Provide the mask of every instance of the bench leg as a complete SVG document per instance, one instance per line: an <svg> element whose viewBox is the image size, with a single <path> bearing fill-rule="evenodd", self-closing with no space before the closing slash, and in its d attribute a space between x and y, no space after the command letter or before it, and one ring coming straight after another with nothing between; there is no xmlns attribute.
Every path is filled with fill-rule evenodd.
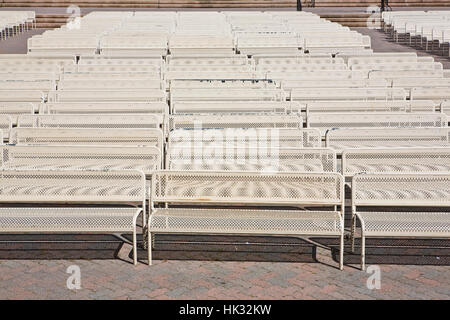
<svg viewBox="0 0 450 320"><path fill-rule="evenodd" d="M133 261L134 265L137 265L137 242L136 229L136 225L134 225L133 228Z"/></svg>
<svg viewBox="0 0 450 320"><path fill-rule="evenodd" d="M354 252L355 248L355 240L356 224L356 220L354 216L352 217L351 236L351 249L352 253Z"/></svg>
<svg viewBox="0 0 450 320"><path fill-rule="evenodd" d="M363 230L361 230L361 270L365 271L365 238Z"/></svg>
<svg viewBox="0 0 450 320"><path fill-rule="evenodd" d="M150 231L148 233L148 249L147 247L148 253L148 265L152 265L152 256L153 242L152 235Z"/></svg>
<svg viewBox="0 0 450 320"><path fill-rule="evenodd" d="M340 270L343 270L344 258L344 233L342 232L340 239L340 251L339 266Z"/></svg>

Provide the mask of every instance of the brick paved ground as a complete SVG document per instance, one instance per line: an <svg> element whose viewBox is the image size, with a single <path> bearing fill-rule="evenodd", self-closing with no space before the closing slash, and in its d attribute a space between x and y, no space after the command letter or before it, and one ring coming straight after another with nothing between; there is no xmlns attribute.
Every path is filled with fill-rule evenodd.
<svg viewBox="0 0 450 320"><path fill-rule="evenodd" d="M367 240L367 263L381 266L381 290L369 290L366 285L369 274L356 269L359 259L358 254L347 254L345 271L338 271L335 257L336 240L330 239L312 239L313 243L291 238L266 238L157 236L154 255L155 259L154 265L149 267L141 262L136 268L130 262L130 246L111 236L85 235L23 236L0 235L0 299L219 299L450 299L450 241L420 240L376 240ZM388 42L379 31L358 28L358 31L371 35L374 51L411 51L411 48ZM0 52L25 52L25 42L28 34L0 43ZM81 273L81 290L68 290L65 283L70 275L65 271L72 265L80 266ZM140 250L140 259L145 260L145 252Z"/></svg>
<svg viewBox="0 0 450 320"><path fill-rule="evenodd" d="M131 246L107 236L40 236L40 240L60 241L53 244L37 242L34 238L19 236L13 240L34 240L32 243L6 243L6 237L0 238L0 299L230 299L450 299L450 255L448 243L402 241L403 249L397 250L392 248L393 243L384 243L384 248L377 249L372 246L373 241L368 240L368 265L378 264L381 269L381 290L369 290L366 285L369 274L357 269L359 256L347 256L345 271L339 271L326 246L334 247L336 242L332 240L318 240L323 245L316 246L298 239L286 238L267 239L255 237L242 239L238 237L171 237L162 235L156 238L154 266L145 265L145 251L140 252L141 263L135 268L131 263L130 255ZM79 265L81 272L81 290L68 290L65 283L70 275L66 271L70 265ZM66 238L71 242L60 242ZM185 241L195 241L188 245Z"/></svg>

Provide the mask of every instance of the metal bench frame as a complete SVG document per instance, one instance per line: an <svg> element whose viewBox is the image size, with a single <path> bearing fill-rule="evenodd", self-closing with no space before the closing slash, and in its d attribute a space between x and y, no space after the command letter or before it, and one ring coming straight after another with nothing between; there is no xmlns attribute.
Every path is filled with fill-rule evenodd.
<svg viewBox="0 0 450 320"><path fill-rule="evenodd" d="M404 208L413 207L450 207L450 198L443 193L449 193L450 174L425 173L421 174L363 174L355 175L352 180L352 228L351 232L352 242L352 251L354 251L354 244L357 220L361 225L361 269L365 270L365 238L370 237L415 237L450 238L450 222L449 224L450 212L442 212L436 213L446 215L447 226L443 233L433 230L427 230L427 215L437 214L433 212L407 212L396 209L386 212L360 211L359 207L369 207L392 206ZM382 215L385 220L381 220L385 226L391 222L391 227L384 230L368 231L366 226L365 215L376 215ZM409 222L399 215L412 215L416 221L420 218L423 223L420 228L413 230L414 226L409 225L406 229L402 229L401 222ZM369 190L364 189L364 182L370 186Z"/></svg>
<svg viewBox="0 0 450 320"><path fill-rule="evenodd" d="M339 268L343 270L344 220L344 192L343 177L336 173L272 173L250 172L211 172L199 171L195 172L169 171L160 171L152 175L152 193L148 226L148 263L152 264L153 233L177 233L214 234L255 234L275 236L308 236L312 235L319 236L338 236L340 240L340 255ZM329 219L322 222L334 220L333 231L302 231L297 232L287 231L282 228L276 231L267 227L267 232L262 232L262 228L253 230L246 229L245 231L231 228L213 228L209 226L202 229L197 229L183 222L181 227L171 227L167 219L163 228L158 227L154 222L160 209L155 208L156 203L163 203L168 209L170 204L213 204L240 205L244 204L285 206L289 205L303 207L308 206L333 207L331 211L302 211L294 210L289 212L303 214L304 218L306 213L316 214L320 212ZM203 188L186 191L184 187L189 186L193 179L202 182L202 186L209 182L216 183L227 181L239 181L247 183L246 191L252 188L247 184L268 181L273 185L284 186L290 182L298 185L308 184L307 190L315 190L314 185L326 187L331 194L324 195L320 198L310 194L306 195L301 199L291 194L285 198L286 193L281 192L277 194L273 193L268 197L263 195L241 196L225 193L217 192L217 188L207 189L211 191L204 192ZM228 210L214 209L198 209L184 208L178 210L185 212L192 213L192 221L197 220L195 213L204 210L213 210L214 215L226 219ZM245 222L246 214L263 214L268 211L262 209L242 210L239 215L232 218ZM176 185L178 178L182 185ZM290 186L298 192L299 188ZM336 222L336 215L340 216ZM173 182L174 185L166 185ZM275 214L275 210L269 214ZM284 209L281 214L286 213Z"/></svg>
<svg viewBox="0 0 450 320"><path fill-rule="evenodd" d="M133 232L133 263L137 265L137 249L136 228L138 216L142 214L144 228L146 220L145 176L143 172L135 170L105 171L59 170L1 170L0 175L0 203L7 204L15 204L12 208L4 207L0 208L0 219L6 222L0 225L0 232L11 233L38 232L50 233L75 232L103 233L108 232ZM124 210L123 205L135 207L135 211L133 214L122 212L122 219L131 219L130 228L121 225L111 225L111 213L107 216L99 215L99 211L111 209L119 211ZM102 224L88 227L81 225L74 227L68 227L64 219L70 219L71 223L78 218L84 220L94 219L92 223L98 223L103 219ZM20 218L26 219L29 224L33 218L40 219L32 226L20 222ZM60 207L61 204L70 204L79 205L76 207ZM49 208L35 207L36 204L48 204ZM91 207L99 204L108 206L108 208ZM16 207L17 203L24 207ZM126 223L121 219L120 224ZM13 215L16 210L18 215ZM72 211L72 215L67 215Z"/></svg>

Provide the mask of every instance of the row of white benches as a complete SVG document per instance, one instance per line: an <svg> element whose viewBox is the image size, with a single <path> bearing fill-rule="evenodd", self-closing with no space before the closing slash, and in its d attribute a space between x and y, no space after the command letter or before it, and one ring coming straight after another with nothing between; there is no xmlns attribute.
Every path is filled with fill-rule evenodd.
<svg viewBox="0 0 450 320"><path fill-rule="evenodd" d="M165 168L180 171L201 171L205 170L220 171L302 172L339 172L348 179L360 173L371 174L404 173L408 174L421 173L445 173L449 171L450 165L450 144L446 147L428 147L357 149L345 149L339 162L335 150L328 148L282 148L277 150L257 145L248 149L237 145L218 148L205 147L200 153L185 146L169 148L165 162ZM43 145L20 144L0 146L0 168L6 170L52 170L59 169L82 170L122 170L126 169L141 170L148 178L154 170L162 169L162 155L160 148L149 146L80 145Z"/></svg>
<svg viewBox="0 0 450 320"><path fill-rule="evenodd" d="M0 90L0 102L32 102L36 103L47 102L120 102L166 102L168 98L171 102L206 101L286 101L286 92L281 89L259 88L195 88L189 89L183 88L171 90L169 97L163 89L131 89L127 90L101 89L58 90L50 91L46 94L44 90ZM446 100L450 99L450 90L444 87L439 88L431 87L414 88L407 90L400 88L360 87L324 88L310 87L304 89L292 88L289 94L291 101L298 101L302 102L352 100L363 101L379 100L383 101L402 100L433 100L437 106Z"/></svg>
<svg viewBox="0 0 450 320"><path fill-rule="evenodd" d="M225 148L228 144L232 146L242 144L243 149L260 145L273 148L307 148L322 147L322 135L317 129L305 128L301 129L289 128L253 128L249 129L233 128L201 130L183 129L169 131L167 146L163 141L164 134L161 129L153 128L146 129L142 128L135 129L119 128L100 128L11 128L9 135L9 144L18 144L49 145L61 144L82 145L114 145L149 146L156 147L160 150L186 147L194 152L202 152L203 148ZM449 128L428 128L345 128L327 131L324 146L334 149L338 154L350 148L429 147L449 147Z"/></svg>
<svg viewBox="0 0 450 320"><path fill-rule="evenodd" d="M0 195L0 231L6 233L15 232L51 233L60 232L133 232L133 260L137 265L137 219L142 216L143 234L147 233L148 263L152 264L153 237L155 233L231 234L245 234L337 237L339 241L339 267L343 270L344 244L344 178L338 173L304 173L218 172L155 171L151 174L150 187L151 196L148 211L146 207L146 195L148 191L145 174L141 171L131 170L95 171L73 170L0 170ZM352 211L353 231L357 220L361 223L362 250L361 255L361 267L365 267L365 237L449 237L448 212L414 212L410 208L429 206L447 208L450 204L448 187L450 180L450 174L428 174L412 174L355 175L352 181ZM269 205L283 207L289 206L294 209L236 209L228 206L237 205ZM387 206L396 206L389 212L367 211L367 207ZM168 205L182 203L201 205L201 209L172 207ZM217 209L207 205L224 204L228 209ZM33 203L42 203L44 207L35 208ZM87 205L102 204L101 208ZM312 207L308 211L297 208Z"/></svg>
<svg viewBox="0 0 450 320"><path fill-rule="evenodd" d="M210 114L217 115L234 113L247 114L273 115L288 114L297 114L307 119L309 114L334 113L364 113L368 114L379 113L425 113L440 112L450 116L450 100L437 105L432 100L416 100L410 101L404 100L382 101L358 101L347 100L343 101L329 101L301 103L296 101L275 102L271 101L251 101L247 102L221 101L214 102L208 101L173 102L170 107L163 102L61 102L36 104L27 102L0 102L0 113L10 116L13 125L17 125L17 117L22 114L27 115L37 112L42 115L51 114L59 115L68 114L72 115L79 114L152 114L158 116L160 123L164 121L163 117L167 117L169 112L174 115L191 115Z"/></svg>
<svg viewBox="0 0 450 320"><path fill-rule="evenodd" d="M330 130L341 128L443 128L447 127L449 120L446 114L436 112L426 113L413 113L399 112L385 113L381 112L363 113L352 112L340 113L308 112L306 122L297 114L262 114L254 112L248 113L196 114L198 115L186 114L165 115L156 113L148 113L140 114L136 113L100 114L91 113L87 114L22 114L16 115L0 114L0 127L7 138L9 130L16 126L20 128L139 128L148 129L152 128L163 129L169 132L175 129L197 129L256 128L302 128L302 127L319 129L323 137Z"/></svg>
<svg viewBox="0 0 450 320"><path fill-rule="evenodd" d="M449 56L450 28L450 11L430 11L426 12L422 11L400 11L396 12L383 13L383 17L385 24L385 31L390 33L391 36L397 41L403 40L410 45L429 51L438 52L443 55Z"/></svg>

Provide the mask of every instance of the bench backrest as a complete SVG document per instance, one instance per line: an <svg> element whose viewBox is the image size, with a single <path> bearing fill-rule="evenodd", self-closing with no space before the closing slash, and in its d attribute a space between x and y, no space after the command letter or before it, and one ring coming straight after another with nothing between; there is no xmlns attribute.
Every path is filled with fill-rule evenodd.
<svg viewBox="0 0 450 320"><path fill-rule="evenodd" d="M247 102L218 102L214 101L212 102L174 102L171 106L172 110L172 114L194 114L209 113L213 114L228 113L258 113L287 114L288 112L301 110L301 104L298 102L271 102L267 101Z"/></svg>
<svg viewBox="0 0 450 320"><path fill-rule="evenodd" d="M41 74L39 73L50 74L57 74L61 72L61 67L57 65L33 65L35 64L27 65L2 65L4 64L0 65L0 73L21 73L25 74L30 73L36 73Z"/></svg>
<svg viewBox="0 0 450 320"><path fill-rule="evenodd" d="M217 72L195 71L186 72L178 71L167 71L164 75L166 80L182 79L203 80L209 79L212 80L219 80L250 79L260 79L265 77L255 71L247 71L239 72L241 71L229 72L224 71L222 72Z"/></svg>
<svg viewBox="0 0 450 320"><path fill-rule="evenodd" d="M392 114L376 113L334 113L330 114L324 113L313 114L309 113L307 119L307 128L318 128L323 135L330 129L339 128L399 128L415 127L413 128L433 127L438 128L443 127L447 127L448 122L446 116L440 113L396 113Z"/></svg>
<svg viewBox="0 0 450 320"><path fill-rule="evenodd" d="M441 63L434 62L430 63L402 63L382 64L384 63L378 64L360 64L351 66L351 70L389 70L387 71L394 70L442 70L443 66Z"/></svg>
<svg viewBox="0 0 450 320"><path fill-rule="evenodd" d="M136 58L131 59L127 58L114 57L114 58L102 56L81 56L78 62L78 65L142 65L153 65L161 67L164 63L161 57L150 57L146 58L142 57Z"/></svg>
<svg viewBox="0 0 450 320"><path fill-rule="evenodd" d="M166 159L166 168L173 170L194 170L237 171L294 172L336 172L336 155L333 150L324 148L302 149L258 148L229 148L207 147L198 152L193 149L182 147L176 148L169 148Z"/></svg>
<svg viewBox="0 0 450 320"><path fill-rule="evenodd" d="M343 64L338 64L335 63L331 64L292 64L280 65L282 64L274 65L257 65L256 71L262 72L266 72L270 71L274 72L287 71L291 72L300 71L318 71L325 70L330 72L333 71L333 72L337 71L348 70L347 65Z"/></svg>
<svg viewBox="0 0 450 320"><path fill-rule="evenodd" d="M21 145L113 145L136 146L152 146L162 150L163 144L163 135L161 129L110 129L99 129L87 128L79 129L43 128L12 128L10 135L10 143Z"/></svg>
<svg viewBox="0 0 450 320"><path fill-rule="evenodd" d="M378 173L424 173L429 172L444 173L450 171L450 147L434 148L392 148L384 149L380 148L366 149L352 149L344 150L342 154L342 174L345 176L352 176L361 173L375 174Z"/></svg>
<svg viewBox="0 0 450 320"><path fill-rule="evenodd" d="M424 99L438 101L442 101L448 99L450 99L450 88L446 87L448 88L412 88L411 91L411 100L417 100Z"/></svg>
<svg viewBox="0 0 450 320"><path fill-rule="evenodd" d="M277 89L230 89L224 88L222 89L175 89L171 90L170 97L171 101L200 101L204 100L213 101L227 100L244 101L285 101L285 95L284 91Z"/></svg>
<svg viewBox="0 0 450 320"><path fill-rule="evenodd" d="M306 89L292 89L291 94L291 100L296 101L307 101L336 100L406 100L406 91L399 88L330 88L326 90L322 88L308 88Z"/></svg>
<svg viewBox="0 0 450 320"><path fill-rule="evenodd" d="M160 128L162 124L160 120L157 116L150 114L80 114L69 115L53 114L37 115L28 114L18 116L18 127L51 128L128 128L132 129L137 128Z"/></svg>
<svg viewBox="0 0 450 320"><path fill-rule="evenodd" d="M84 90L70 90L54 91L49 93L48 100L50 102L70 102L85 101L92 102L99 101L97 102L108 101L124 101L129 102L133 101L150 102L162 102L166 101L166 96L164 90L154 89L128 90L90 90L86 89Z"/></svg>
<svg viewBox="0 0 450 320"><path fill-rule="evenodd" d="M13 81L9 80L3 81L0 77L0 89L5 90L32 90L47 91L54 90L56 89L56 85L54 81L50 80L34 81Z"/></svg>
<svg viewBox="0 0 450 320"><path fill-rule="evenodd" d="M0 203L79 203L84 205L94 203L141 204L145 204L145 175L140 171L132 170L110 171L57 170L0 170Z"/></svg>
<svg viewBox="0 0 450 320"><path fill-rule="evenodd" d="M303 125L303 119L299 116L294 114L288 115L256 115L252 114L230 115L216 115L203 114L199 115L170 115L168 121L168 126L169 130L176 129L211 129L234 128L301 128Z"/></svg>
<svg viewBox="0 0 450 320"><path fill-rule="evenodd" d="M66 90L93 89L104 90L115 89L122 90L126 89L130 90L137 89L162 89L162 82L157 79L121 80L93 80L83 79L81 80L65 80L59 81L58 86L58 90Z"/></svg>
<svg viewBox="0 0 450 320"><path fill-rule="evenodd" d="M387 147L429 147L434 146L449 147L449 138L450 132L448 128L423 128L419 129L411 128L376 128L374 129L340 129L328 131L326 135L326 146L334 149L338 152L350 148L364 148Z"/></svg>
<svg viewBox="0 0 450 320"><path fill-rule="evenodd" d="M250 172L206 172L160 171L152 175L152 202L195 203L258 203L283 205L304 204L329 206L334 205L343 205L343 177L336 173L272 173Z"/></svg>
<svg viewBox="0 0 450 320"><path fill-rule="evenodd" d="M196 56L191 57L187 57L167 56L167 62L169 66L188 65L206 65L210 66L215 65L246 65L251 63L247 56L243 55L228 55L230 56L216 57L207 57L209 56L203 57Z"/></svg>
<svg viewBox="0 0 450 320"><path fill-rule="evenodd" d="M87 114L91 113L98 114L110 114L137 113L141 114L148 113L158 115L163 115L168 112L168 105L164 102L151 102L147 103L143 102L127 102L85 102L87 103L80 102L75 102L49 103L41 104L39 110L40 114Z"/></svg>
<svg viewBox="0 0 450 320"><path fill-rule="evenodd" d="M369 79L381 78L385 79L408 78L444 78L444 70L390 70L392 71L386 70L371 70L368 74Z"/></svg>
<svg viewBox="0 0 450 320"><path fill-rule="evenodd" d="M119 80L123 81L128 80L156 80L161 81L161 75L157 73L153 72L136 72L132 73L112 72L91 73L85 72L80 73L65 73L58 75L58 79L62 81L69 80L92 80L96 81L109 80Z"/></svg>
<svg viewBox="0 0 450 320"><path fill-rule="evenodd" d="M156 65L72 65L70 66L64 66L64 73L135 73L133 72L140 73L160 73L160 67Z"/></svg>
<svg viewBox="0 0 450 320"><path fill-rule="evenodd" d="M185 147L194 149L208 147L233 148L236 146L243 148L267 147L265 148L314 148L321 147L321 139L320 132L315 129L270 128L252 128L248 129L230 128L225 129L211 129L205 130L193 129L176 129L169 132L168 140L169 148Z"/></svg>
<svg viewBox="0 0 450 320"><path fill-rule="evenodd" d="M53 170L57 169L66 170L127 170L132 169L141 171L148 175L161 167L161 150L155 147L141 147L119 146L114 147L106 146L36 146L10 145L0 147L0 167L3 169L26 170Z"/></svg>
<svg viewBox="0 0 450 320"><path fill-rule="evenodd" d="M45 96L43 92L38 90L14 90L16 91L8 90L1 90L1 87L0 89L0 102L43 102L45 98Z"/></svg>
<svg viewBox="0 0 450 320"><path fill-rule="evenodd" d="M332 101L310 102L306 103L306 112L308 117L310 114L331 113L350 113L355 112L374 113L381 112L379 113L402 112L436 112L435 103L429 100L410 101L404 100L382 101L378 100L376 101Z"/></svg>
<svg viewBox="0 0 450 320"><path fill-rule="evenodd" d="M450 174L422 173L424 174L360 174L353 177L352 182L352 200L353 206L418 206L441 207L450 207Z"/></svg>
<svg viewBox="0 0 450 320"><path fill-rule="evenodd" d="M13 124L17 124L17 119L20 114L31 114L35 112L36 108L34 104L25 102L26 103L18 102L7 102L5 103L0 103L0 115L4 114L9 116L10 117Z"/></svg>
<svg viewBox="0 0 450 320"><path fill-rule="evenodd" d="M272 89L276 89L276 83L265 79L257 80L250 79L248 80L227 80L229 81L221 80L170 80L170 89L182 89L191 88L195 89L206 88L210 89L219 88L238 88L261 89L268 88Z"/></svg>
<svg viewBox="0 0 450 320"><path fill-rule="evenodd" d="M388 82L383 79L342 79L338 81L332 79L330 80L322 79L324 80L281 80L281 88L285 90L289 90L297 88L350 88L373 87L379 87L384 88L388 87Z"/></svg>

